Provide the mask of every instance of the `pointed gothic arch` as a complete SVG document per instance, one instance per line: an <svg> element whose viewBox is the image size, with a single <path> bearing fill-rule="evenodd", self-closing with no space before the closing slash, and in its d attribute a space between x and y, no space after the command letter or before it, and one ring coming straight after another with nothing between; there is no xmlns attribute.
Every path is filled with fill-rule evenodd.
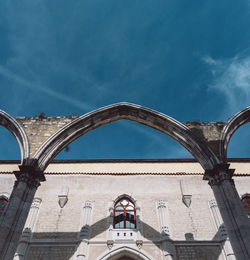
<svg viewBox="0 0 250 260"><path fill-rule="evenodd" d="M118 197L114 202L114 206L113 227L115 229L125 228L126 229L137 229L136 206L135 201L131 196L124 194L119 196Z"/></svg>
<svg viewBox="0 0 250 260"><path fill-rule="evenodd" d="M44 171L51 160L63 149L70 143L82 135L100 126L122 119L134 121L146 125L162 132L170 136L186 148L199 162L205 170L212 169L218 162L218 158L205 143L204 141L197 138L187 126L172 118L164 114L142 106L124 102L107 106L93 111L81 116L59 130L44 143L33 157L38 161L38 168L43 171Z"/></svg>
<svg viewBox="0 0 250 260"><path fill-rule="evenodd" d="M137 203L135 199L131 196L127 194L123 194L121 195L120 195L114 198L116 199L113 200L115 205L120 199L125 198L129 199L137 208Z"/></svg>
<svg viewBox="0 0 250 260"><path fill-rule="evenodd" d="M153 258L149 257L148 254L144 253L143 250L139 250L131 247L125 246L121 246L105 253L105 254L98 258L100 260L117 260L122 257L126 256L131 258L135 260L153 260Z"/></svg>
<svg viewBox="0 0 250 260"><path fill-rule="evenodd" d="M250 106L249 106L244 109L240 111L230 118L227 122L222 131L220 139L220 158L222 161L223 162L227 162L227 150L229 142L232 136L237 130L239 128L243 125L249 122L250 122Z"/></svg>
<svg viewBox="0 0 250 260"><path fill-rule="evenodd" d="M26 134L20 124L11 116L2 110L0 110L0 124L12 133L16 139L19 145L20 150L21 154L21 164L25 164L25 160L27 160L29 156L29 149L28 140Z"/></svg>
<svg viewBox="0 0 250 260"><path fill-rule="evenodd" d="M0 192L0 216L2 215L5 210L6 210L8 201L10 196L9 193L5 192Z"/></svg>

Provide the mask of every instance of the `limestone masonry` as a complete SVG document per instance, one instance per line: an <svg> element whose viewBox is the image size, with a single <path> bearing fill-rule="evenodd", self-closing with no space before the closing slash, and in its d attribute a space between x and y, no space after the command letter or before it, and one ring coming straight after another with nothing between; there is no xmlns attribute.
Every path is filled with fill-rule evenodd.
<svg viewBox="0 0 250 260"><path fill-rule="evenodd" d="M130 260L141 259L154 260L179 259L214 260L250 259L250 159L227 159L227 148L231 137L240 126L250 121L250 106L241 111L225 122L188 122L182 123L162 113L137 105L123 102L101 108L81 116L49 117L42 115L35 117L12 117L0 109L0 124L11 132L17 139L21 153L20 161L6 160L0 162L0 260L74 260ZM54 157L68 145L82 135L100 126L122 119L135 121L156 129L172 137L192 153L195 159L120 159L86 160L53 160Z"/></svg>

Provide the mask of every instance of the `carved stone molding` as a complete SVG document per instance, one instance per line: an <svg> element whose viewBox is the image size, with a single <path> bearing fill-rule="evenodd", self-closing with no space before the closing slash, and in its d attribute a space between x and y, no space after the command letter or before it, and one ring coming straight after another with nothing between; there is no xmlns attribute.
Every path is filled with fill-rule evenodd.
<svg viewBox="0 0 250 260"><path fill-rule="evenodd" d="M161 208L166 208L166 204L165 203L163 200L159 200L158 203L158 209Z"/></svg>
<svg viewBox="0 0 250 260"><path fill-rule="evenodd" d="M232 179L235 169L229 169L230 164L219 164L221 165L216 165L216 166L213 170L209 170L205 171L204 178L202 179L210 181L207 183L211 186L216 185L220 185L223 181L228 180L233 183L234 183L233 179Z"/></svg>
<svg viewBox="0 0 250 260"><path fill-rule="evenodd" d="M185 206L189 208L191 204L192 197L191 193L192 194L188 184L184 179L181 179L180 182L180 186L182 197L182 202L183 202Z"/></svg>
<svg viewBox="0 0 250 260"><path fill-rule="evenodd" d="M92 205L91 201L88 201L88 199L85 203L83 208L86 208L84 209L88 208L92 209Z"/></svg>
<svg viewBox="0 0 250 260"><path fill-rule="evenodd" d="M26 221L24 229L22 233L22 235L19 241L18 247L13 260L19 260L24 259L27 251L35 224L37 217L39 209L42 199L37 197L35 197L32 202L28 217Z"/></svg>
<svg viewBox="0 0 250 260"><path fill-rule="evenodd" d="M168 223L167 208L167 207L166 203L162 200L159 200L158 203L158 212L160 224L160 228L161 232L163 238L167 238L171 235L170 234Z"/></svg>
<svg viewBox="0 0 250 260"><path fill-rule="evenodd" d="M217 228L222 239L226 239L227 238L227 234L225 226L222 219L221 215L219 211L219 209L215 200L211 200L210 199L209 204L213 218L215 222L216 228Z"/></svg>
<svg viewBox="0 0 250 260"><path fill-rule="evenodd" d="M185 207L188 207L189 208L191 204L192 195L183 195L182 198L183 203L187 206Z"/></svg>
<svg viewBox="0 0 250 260"><path fill-rule="evenodd" d="M139 249L141 249L143 245L143 241L141 240L136 240L136 244Z"/></svg>
<svg viewBox="0 0 250 260"><path fill-rule="evenodd" d="M41 198L35 197L33 200L32 205L31 203L31 208L39 208L42 200Z"/></svg>
<svg viewBox="0 0 250 260"><path fill-rule="evenodd" d="M89 243L90 228L92 204L91 201L86 200L84 204L83 209L81 220L81 225L82 225L81 229L79 233L79 240L80 242L77 249L77 255L76 259L87 259L87 258Z"/></svg>
<svg viewBox="0 0 250 260"><path fill-rule="evenodd" d="M26 183L29 188L36 188L36 189L40 186L40 182L43 181L45 181L45 177L42 171L38 170L36 166L37 166L37 160L29 160L30 165L19 165L20 171L16 171L12 172L15 174L17 180L16 181L14 187L16 187L19 182L23 182Z"/></svg>
<svg viewBox="0 0 250 260"><path fill-rule="evenodd" d="M211 200L210 199L209 204L211 211L212 216L216 227L220 236L224 241L222 244L223 251L225 255L225 258L229 260L234 260L236 259L230 242L228 239L228 235L220 213L219 209L215 200Z"/></svg>
<svg viewBox="0 0 250 260"><path fill-rule="evenodd" d="M23 182L26 183L29 188L35 188L37 189L40 185L40 181L36 174L32 175L32 174L27 172L15 171L14 173L17 179L15 182L14 187L16 187L19 182Z"/></svg>
<svg viewBox="0 0 250 260"><path fill-rule="evenodd" d="M69 188L67 186L63 186L61 191L59 195L58 196L58 202L60 207L63 208L66 204L68 200L68 196Z"/></svg>
<svg viewBox="0 0 250 260"><path fill-rule="evenodd" d="M114 241L112 240L107 240L107 246L109 249L110 250L111 250L114 244Z"/></svg>
<svg viewBox="0 0 250 260"><path fill-rule="evenodd" d="M209 180L208 184L211 186L216 185L220 185L223 181L228 180L233 183L234 183L234 180L232 178L232 172L235 170L233 169L231 170L226 171L228 172L220 172L215 175L211 176L209 176Z"/></svg>

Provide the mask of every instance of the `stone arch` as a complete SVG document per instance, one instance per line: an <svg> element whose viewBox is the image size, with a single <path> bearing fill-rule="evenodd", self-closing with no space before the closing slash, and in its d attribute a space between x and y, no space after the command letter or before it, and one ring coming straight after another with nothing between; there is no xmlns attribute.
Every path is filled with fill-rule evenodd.
<svg viewBox="0 0 250 260"><path fill-rule="evenodd" d="M2 213L3 214L6 209L8 205L8 202L10 197L9 193L5 192L0 192L0 218ZM3 203L1 206L1 200ZM3 202L4 199L5 202Z"/></svg>
<svg viewBox="0 0 250 260"><path fill-rule="evenodd" d="M1 125L7 129L13 134L17 141L19 145L21 153L21 164L24 164L27 159L28 159L29 155L29 146L27 137L23 129L19 123L11 116L5 112L1 110L0 111L0 125Z"/></svg>
<svg viewBox="0 0 250 260"><path fill-rule="evenodd" d="M3 199L9 200L10 196L11 195L7 192L0 192L0 198L5 198Z"/></svg>
<svg viewBox="0 0 250 260"><path fill-rule="evenodd" d="M131 196L127 194L123 194L118 196L113 200L115 205L121 198L126 198L130 200L131 200L132 203L136 206L137 206L136 200Z"/></svg>
<svg viewBox="0 0 250 260"><path fill-rule="evenodd" d="M153 260L153 258L149 258L141 249L140 251L134 248L126 246L121 246L105 253L105 254L97 259L102 260L117 260L122 257L125 256L130 257L135 260Z"/></svg>
<svg viewBox="0 0 250 260"><path fill-rule="evenodd" d="M38 162L38 167L41 171L45 170L50 161L64 148L70 143L82 135L98 127L119 120L124 119L134 121L146 125L162 132L168 135L177 141L187 149L199 162L205 170L212 169L218 162L218 158L205 143L204 141L199 139L187 126L172 118L164 114L142 106L124 102L107 106L93 111L79 117L58 131L45 142L36 153L34 157Z"/></svg>
<svg viewBox="0 0 250 260"><path fill-rule="evenodd" d="M249 106L244 109L240 111L230 118L227 122L222 131L220 139L220 158L223 162L227 162L227 150L229 142L232 136L237 129L243 125L249 122L250 122L250 106Z"/></svg>

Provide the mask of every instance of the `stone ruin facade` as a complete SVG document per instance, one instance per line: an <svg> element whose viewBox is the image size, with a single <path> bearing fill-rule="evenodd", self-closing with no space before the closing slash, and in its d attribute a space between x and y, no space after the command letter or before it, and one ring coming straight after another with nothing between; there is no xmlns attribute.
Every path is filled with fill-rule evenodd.
<svg viewBox="0 0 250 260"><path fill-rule="evenodd" d="M7 186L16 179L13 189L9 193L8 203L0 219L1 232L0 243L0 259L49 259L48 250L55 250L56 259L186 259L215 259L206 257L214 253L218 259L236 259L250 259L250 224L241 202L238 190L246 190L245 186L249 181L249 177L243 181L238 181L237 174L248 176L249 172L240 173L242 166L234 168L227 158L227 147L233 133L241 126L250 121L250 106L241 111L225 122L188 122L182 123L162 113L137 105L123 102L101 108L81 116L55 117L13 117L0 110L0 124L11 132L17 139L21 152L20 164L0 166L2 174L7 178L5 182ZM56 172L48 170L55 164L51 161L60 151L80 136L98 127L122 119L134 121L156 129L173 138L186 148L195 157L195 162L169 161L133 162L113 162L109 167L101 162L90 162L82 161L79 166L76 161L70 163L62 162ZM65 205L70 205L73 212L78 203L67 203L69 190L71 194L75 186L74 197L84 190L82 213L75 213L81 223L76 228L74 224L76 220L72 214L73 222L68 215L66 223L72 230L66 240L59 228L61 221L57 222L57 231L51 233L53 242L61 244L61 248L29 247L31 239L50 239L33 232L34 227L41 233L47 233L38 228L49 223L49 220L42 223L36 220L40 205L45 198L51 201L45 194L57 194L59 206L62 210ZM178 201L177 194L180 193L182 204L189 210L191 205L193 191L200 188L200 192L197 196L201 196L206 201L218 232L212 237L212 229L200 227L201 234L197 236L199 228L198 220L191 211L185 213L190 219L183 222L183 230L188 226L185 238L181 237L181 228L176 226L172 231L168 218L179 218L174 212L181 212L171 203ZM135 224L133 230L126 229L119 233L113 223L115 216L114 208L119 199L128 199L134 205L136 220L129 220ZM109 205L109 213L99 218L93 223L92 211L102 202ZM199 211L202 219L206 219L211 224L206 209L198 203L195 212ZM55 219L52 205L42 214ZM125 181L129 187L123 193L118 181L123 180L126 175ZM123 170L120 175L116 172L110 174L118 164ZM116 183L108 193L102 191L109 188L109 183ZM144 205L149 205L153 215L143 209ZM135 173L132 169L141 162L141 167ZM94 184L98 189L99 195L93 194ZM92 169L102 167L106 172ZM212 240L208 248L205 240ZM172 182L176 190L167 184ZM150 183L155 186L150 191ZM146 217L140 217L143 211ZM177 169L171 171L170 166ZM120 193L116 188L120 186ZM143 181L140 175L145 176ZM67 171L62 169L69 167ZM40 188L40 182L44 182ZM130 195L134 193L136 198Z"/></svg>

